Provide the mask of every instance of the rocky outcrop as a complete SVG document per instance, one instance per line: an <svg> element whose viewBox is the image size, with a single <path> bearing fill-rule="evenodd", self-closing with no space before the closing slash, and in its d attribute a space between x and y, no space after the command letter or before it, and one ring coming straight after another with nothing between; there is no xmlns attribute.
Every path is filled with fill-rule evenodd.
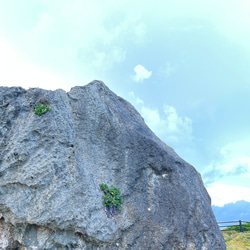
<svg viewBox="0 0 250 250"><path fill-rule="evenodd" d="M67 94L64 90L49 91L41 89L0 88L0 242L0 249L143 249L169 250L191 249L204 250L227 249L211 208L210 198L197 171L180 157L169 147L153 134L133 106L112 92L100 81L94 81L86 86L73 88ZM103 193L99 185L103 183L120 188L124 201L121 210L110 215L102 203ZM40 116L34 114L34 105L49 105L52 110Z"/></svg>

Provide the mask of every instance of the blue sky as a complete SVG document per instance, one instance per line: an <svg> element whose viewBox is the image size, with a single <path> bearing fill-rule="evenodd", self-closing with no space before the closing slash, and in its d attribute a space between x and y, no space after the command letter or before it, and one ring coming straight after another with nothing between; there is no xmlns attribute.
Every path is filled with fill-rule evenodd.
<svg viewBox="0 0 250 250"><path fill-rule="evenodd" d="M102 80L114 92L132 103L141 114L150 128L166 143L173 148L183 158L197 169L201 174L206 187L212 199L212 204L219 206L239 200L250 201L250 136L249 132L250 118L249 112L250 102L250 0L209 0L142 1L108 0L104 1L90 0L14 0L0 2L0 86L38 87L48 89L62 88L68 91L73 86L86 84L95 79Z"/></svg>

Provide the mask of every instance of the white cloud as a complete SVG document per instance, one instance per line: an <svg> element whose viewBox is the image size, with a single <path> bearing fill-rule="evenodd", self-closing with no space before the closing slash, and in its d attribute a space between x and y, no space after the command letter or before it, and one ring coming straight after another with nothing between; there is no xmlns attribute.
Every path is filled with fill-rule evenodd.
<svg viewBox="0 0 250 250"><path fill-rule="evenodd" d="M209 186L213 183L224 180L224 181L229 180L233 177L237 177L248 178L250 177L250 154L249 150L250 146L250 142L249 138L245 138L236 142L230 143L224 146L218 150L221 156L219 160L214 161L203 171L202 175L205 185Z"/></svg>
<svg viewBox="0 0 250 250"><path fill-rule="evenodd" d="M250 202L250 188L237 186L229 185L225 185L217 183L215 183L210 187L206 189L211 197L212 203L212 205L221 206L223 206L225 204L238 201L240 200L244 200Z"/></svg>
<svg viewBox="0 0 250 250"><path fill-rule="evenodd" d="M192 121L191 119L187 117L183 117L179 116L175 108L171 106L166 105L165 104L163 109L166 116L166 122L168 131L174 133L179 134L183 134L183 133L187 134L191 134L192 132Z"/></svg>
<svg viewBox="0 0 250 250"><path fill-rule="evenodd" d="M40 68L40 67L33 64L26 58L22 55L17 53L9 44L2 39L0 39L0 65L1 71L0 86L21 86L25 88L36 87L53 90L61 88L64 89L68 89L67 83L61 78L57 76L45 69Z"/></svg>
<svg viewBox="0 0 250 250"><path fill-rule="evenodd" d="M228 144L218 149L221 155L221 159L216 162L212 162L210 166L205 170L202 176L206 176L207 177L203 180L208 183L207 190L210 195L212 199L212 205L221 206L228 203L235 202L240 200L244 200L250 202L250 186L249 182L250 174L250 154L249 150L250 146L250 140L249 136L244 138L239 138L239 140ZM233 183L234 185L230 184Z"/></svg>
<svg viewBox="0 0 250 250"><path fill-rule="evenodd" d="M61 75L67 75L68 79L75 77L87 82L95 77L102 77L102 73L112 69L114 65L123 63L126 59L128 49L132 52L137 49L138 44L145 44L150 43L151 49L154 48L158 29L162 31L167 31L173 27L173 29L198 29L202 28L204 23L213 27L227 37L244 42L249 49L249 35L248 28L250 24L248 0L234 0L229 2L224 0L220 2L214 0L201 2L194 0L187 3L180 0L173 2L167 1L157 6L152 2L144 2L140 0L133 3L133 9L130 1L119 1L109 0L102 2L96 0L88 1L74 0L70 1L64 0L39 0L35 1L27 1L21 4L17 1L18 7L13 11L13 4L0 4L0 30L4 30L3 34L7 34L14 46L24 51L28 56L42 65ZM135 80L141 81L150 77L153 72L146 70L136 73ZM170 64L163 67L162 72L168 76L175 72L174 66ZM152 16L152 9L156 11ZM32 11L28 11L32 7Z"/></svg>
<svg viewBox="0 0 250 250"><path fill-rule="evenodd" d="M168 62L167 62L165 66L160 68L158 72L159 75L161 76L168 77L175 73L176 71L176 65L175 67L172 63Z"/></svg>
<svg viewBox="0 0 250 250"><path fill-rule="evenodd" d="M135 41L135 42L141 44L139 43L144 43L145 41L145 40L147 33L147 27L144 22L140 22L134 27Z"/></svg>
<svg viewBox="0 0 250 250"><path fill-rule="evenodd" d="M126 58L126 54L124 50L119 47L115 47L107 50L102 50L91 48L90 47L88 51L84 49L80 50L80 61L83 62L87 61L88 58L88 64L87 68L90 70L88 71L93 73L94 76L95 72L103 72L107 70L111 69L114 64L118 64L123 62Z"/></svg>
<svg viewBox="0 0 250 250"><path fill-rule="evenodd" d="M135 96L131 91L130 96L144 119L146 123L156 134L162 138L169 144L174 144L183 143L186 141L192 141L192 120L187 117L182 117L178 114L177 110L173 107L165 104L160 112L157 108L150 108L145 106L143 100Z"/></svg>
<svg viewBox="0 0 250 250"><path fill-rule="evenodd" d="M152 71L148 71L145 67L141 65L138 65L134 67L134 70L136 74L135 73L134 80L138 82L140 81L144 81L142 80L147 79L151 77L152 73Z"/></svg>
<svg viewBox="0 0 250 250"><path fill-rule="evenodd" d="M0 35L7 35L8 39L12 42L12 46L23 52L32 60L38 62L42 67L47 68L61 76L74 81L80 81L86 83L96 78L104 80L105 74L115 66L121 64L125 61L128 47L138 44L142 44L146 41L147 31L147 27L146 23L142 21L141 11L137 9L136 11L131 10L131 4L127 2L108 0L104 3L96 0L89 1L69 0L56 0L52 1L44 0L28 1L21 5L16 1L19 7L13 12L13 4L0 4ZM26 9L33 10L27 13Z"/></svg>
<svg viewBox="0 0 250 250"><path fill-rule="evenodd" d="M86 1L73 0L71 1L49 1L39 0L46 8L45 16L41 26L45 28L46 34L49 29L51 34L55 36L62 31L68 35L64 37L66 43L70 40L76 43L89 43L90 40L94 42L96 38L101 39L105 42L110 41L117 41L120 39L125 39L129 37L136 42L146 40L147 26L153 22L154 26L159 26L163 23L166 29L174 25L174 28L179 28L178 21L173 23L171 19L184 21L192 19L197 21L191 25L191 29L200 29L200 23L205 23L212 26L226 37L245 44L249 49L247 42L249 37L248 27L250 26L249 9L249 0L234 0L230 1L224 0L219 1L215 0L203 0L205 1L192 0L185 2L181 0L177 0L173 2L167 1L157 6L152 2L147 2L139 0L133 3L133 9L130 1L115 1L111 0L102 2L96 0ZM113 29L107 29L104 24L109 20L122 20L115 25ZM188 29L189 24L183 29ZM155 15L152 15L153 8ZM117 12L118 14L120 18L117 18Z"/></svg>

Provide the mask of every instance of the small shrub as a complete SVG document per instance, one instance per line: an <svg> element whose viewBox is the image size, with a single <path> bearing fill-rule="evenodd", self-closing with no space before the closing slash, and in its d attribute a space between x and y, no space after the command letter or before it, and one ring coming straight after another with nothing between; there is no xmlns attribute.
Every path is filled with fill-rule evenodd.
<svg viewBox="0 0 250 250"><path fill-rule="evenodd" d="M51 107L46 106L45 109L43 104L39 105L41 106L35 105L35 109L34 113L38 115L39 116L40 116L51 110Z"/></svg>
<svg viewBox="0 0 250 250"><path fill-rule="evenodd" d="M229 226L225 229L228 230L234 230L239 232L240 230L240 225L236 225L232 226ZM245 231L250 231L250 224L248 221L247 223L243 223L242 226L242 230Z"/></svg>
<svg viewBox="0 0 250 250"><path fill-rule="evenodd" d="M120 196L120 189L115 187L112 184L110 190L107 184L102 184L101 183L100 188L104 193L103 199L104 199L103 203L101 203L109 208L116 208L119 210L121 210L121 206L123 203L124 202L123 197Z"/></svg>

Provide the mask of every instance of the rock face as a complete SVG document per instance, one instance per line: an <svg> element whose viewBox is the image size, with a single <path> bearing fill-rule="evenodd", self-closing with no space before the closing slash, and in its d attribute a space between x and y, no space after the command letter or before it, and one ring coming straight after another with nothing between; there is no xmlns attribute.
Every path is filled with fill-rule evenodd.
<svg viewBox="0 0 250 250"><path fill-rule="evenodd" d="M67 94L64 90L49 91L38 89L25 90L18 87L8 88L0 87L0 249L127 249L206 250L227 249L211 208L210 198L197 171L158 138L152 132L145 124L142 118L132 105L114 94L101 81L94 81L86 86L73 88ZM110 217L103 203L103 192L99 189L102 182L120 188L124 201L120 211ZM34 105L47 104L52 110L41 116L34 114Z"/></svg>

